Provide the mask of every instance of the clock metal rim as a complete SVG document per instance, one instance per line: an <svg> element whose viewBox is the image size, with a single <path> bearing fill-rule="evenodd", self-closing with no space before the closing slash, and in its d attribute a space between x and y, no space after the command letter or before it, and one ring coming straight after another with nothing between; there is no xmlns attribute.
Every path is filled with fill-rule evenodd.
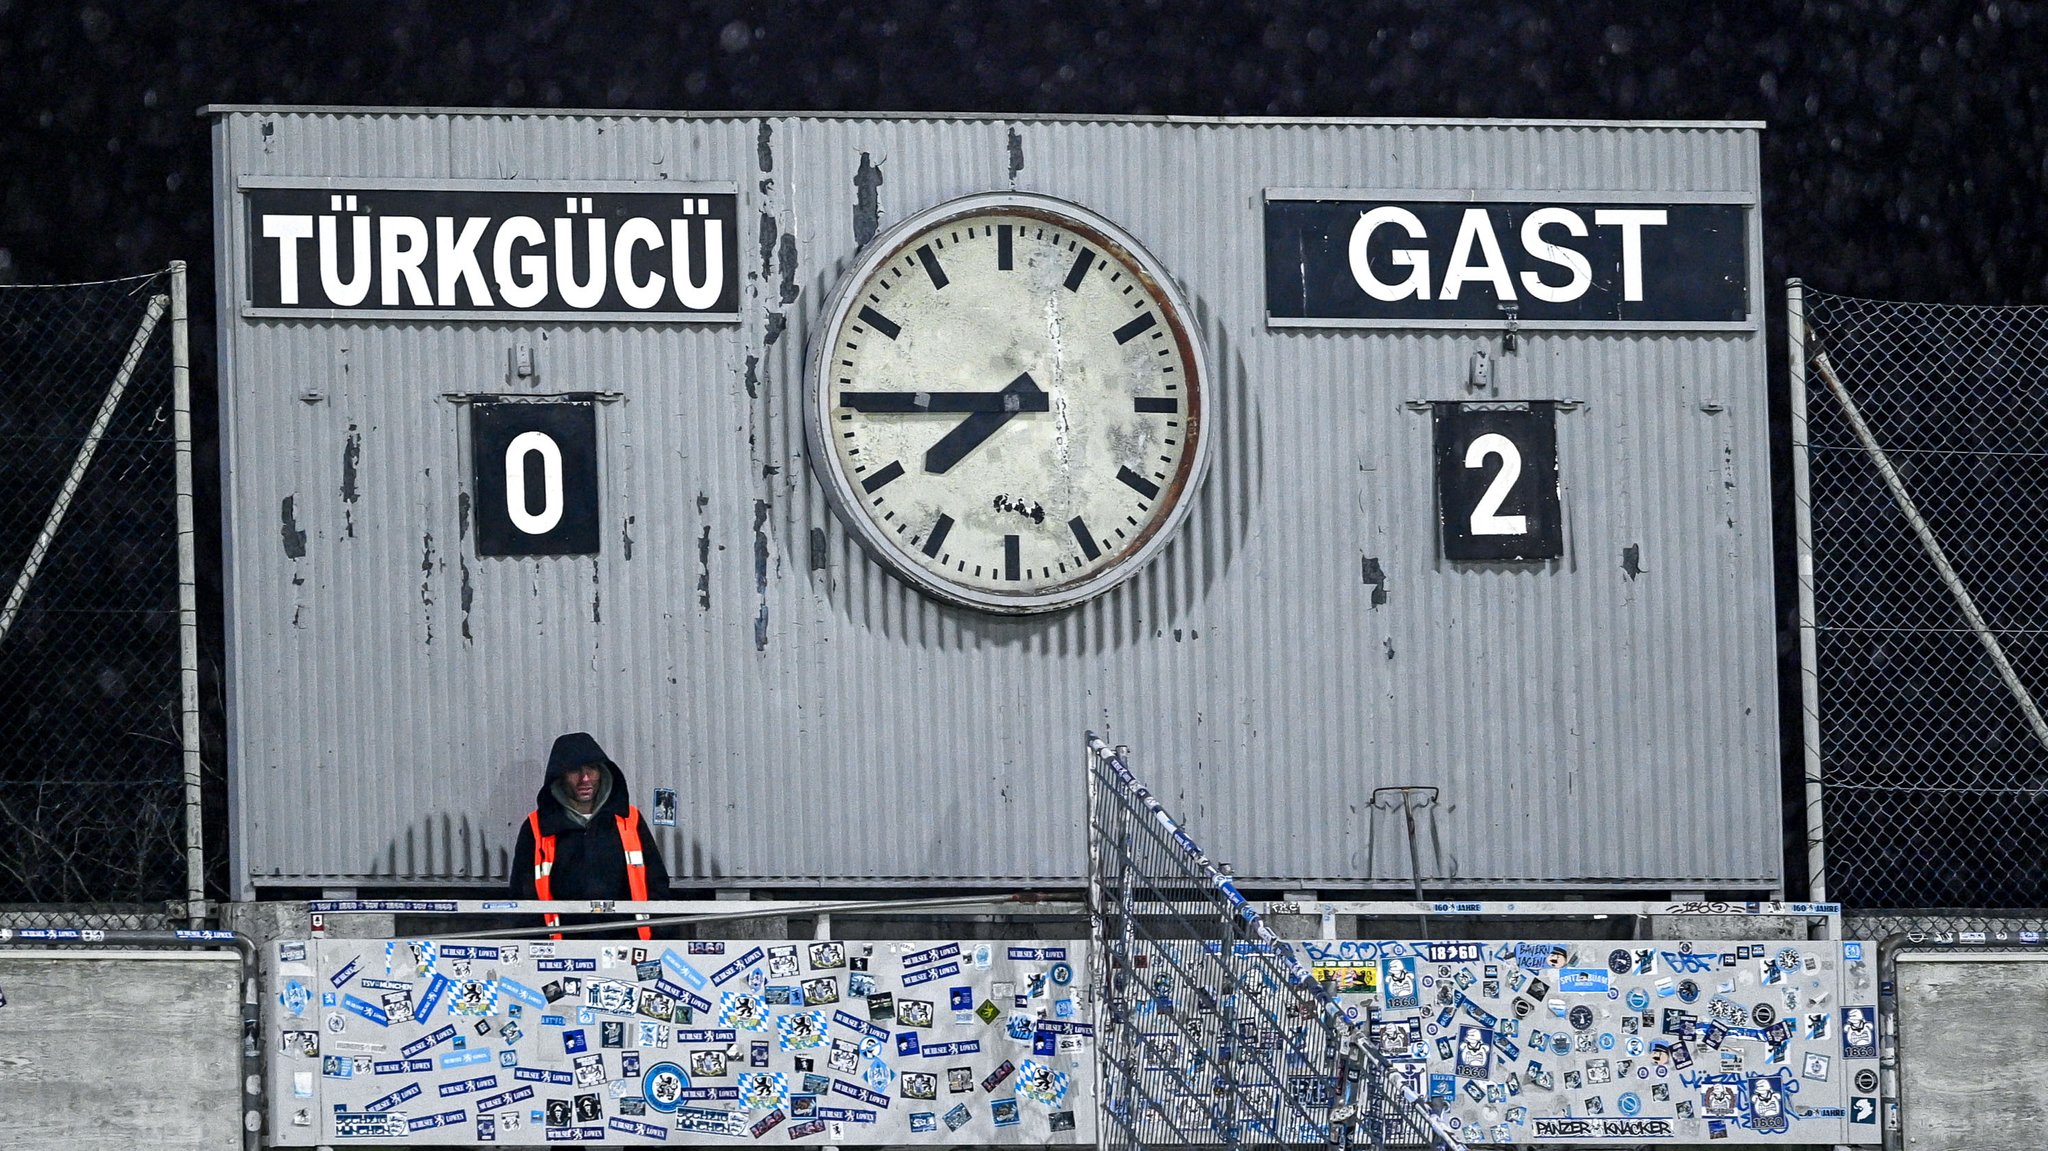
<svg viewBox="0 0 2048 1151"><path fill-rule="evenodd" d="M961 196L927 207L890 226L861 251L826 302L806 355L805 435L812 466L837 517L870 556L892 574L930 596L951 604L999 614L1028 614L1060 610L1090 600L1133 577L1153 560L1189 514L1214 452L1209 432L1210 376L1205 349L1191 328L1192 311L1174 279L1140 242L1115 223L1071 201L1039 193L992 191ZM1007 595L946 581L903 555L860 504L829 436L832 391L828 366L836 340L871 276L904 253L909 239L948 220L999 211L1034 217L1073 231L1129 263L1142 276L1182 354L1189 403L1185 434L1192 439L1176 481L1161 492L1170 507L1122 559L1091 575L1030 594Z"/></svg>

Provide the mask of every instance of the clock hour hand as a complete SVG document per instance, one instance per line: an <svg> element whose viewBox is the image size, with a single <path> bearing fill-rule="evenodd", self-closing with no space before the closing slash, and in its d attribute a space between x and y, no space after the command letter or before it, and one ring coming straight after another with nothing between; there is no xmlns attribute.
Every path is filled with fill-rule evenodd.
<svg viewBox="0 0 2048 1151"><path fill-rule="evenodd" d="M1048 398L1028 373L1022 373L1001 391L989 395L1005 402L1001 410L976 410L929 449L925 456L925 472L933 474L944 474L993 434L1020 411L1049 411ZM1014 399L1018 406L1012 408L1007 404Z"/></svg>
<svg viewBox="0 0 2048 1151"><path fill-rule="evenodd" d="M1049 396L1042 392L1027 393L1007 388L999 391L844 391L839 394L839 406L855 411L870 413L1004 413L1049 411Z"/></svg>

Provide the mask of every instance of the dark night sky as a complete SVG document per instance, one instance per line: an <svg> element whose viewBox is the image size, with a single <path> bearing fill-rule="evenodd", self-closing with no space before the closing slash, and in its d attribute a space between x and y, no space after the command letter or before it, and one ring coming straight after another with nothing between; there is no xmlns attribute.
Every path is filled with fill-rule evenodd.
<svg viewBox="0 0 2048 1151"><path fill-rule="evenodd" d="M213 103L642 109L1762 120L1763 203L1781 556L1791 555L1780 283L1794 274L1826 290L1882 298L1997 304L2048 303L2048 4L1874 0L1689 4L1280 0L1263 4L1178 0L1019 3L919 0L784 4L730 2L275 3L138 0L89 4L0 0L0 281L57 282L139 273L181 258L191 263L202 508L211 506L212 200L209 124L195 113ZM218 528L202 510L202 603L218 653ZM1788 785L1797 788L1797 712L1786 713ZM1795 665L1780 660L1783 686L1796 685ZM1788 850L1791 888L1804 860Z"/></svg>
<svg viewBox="0 0 2048 1151"><path fill-rule="evenodd" d="M140 1L78 5L0 0L0 239L18 281L105 277L190 260L199 297L211 276L209 135L194 110L209 103L480 106L823 111L898 110L1129 114L1744 119L1763 120L1767 273L1866 296L1988 303L2048 302L2048 5L1861 0L1724 4L1317 2L973 3L956 0L795 4L689 3L322 4Z"/></svg>

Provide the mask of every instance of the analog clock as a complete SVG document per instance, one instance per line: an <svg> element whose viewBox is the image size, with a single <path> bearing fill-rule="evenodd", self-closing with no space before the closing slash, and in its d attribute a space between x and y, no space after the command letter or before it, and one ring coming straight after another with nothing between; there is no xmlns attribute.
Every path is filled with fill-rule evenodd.
<svg viewBox="0 0 2048 1151"><path fill-rule="evenodd" d="M1103 217L1064 201L1020 193L987 193L941 204L907 219L873 242L848 274L812 340L806 428L812 463L838 513L867 551L914 587L945 601L994 612L1037 612L1072 606L1130 577L1161 548L1190 505L1209 456L1207 371L1182 298L1166 272L1134 239Z"/></svg>

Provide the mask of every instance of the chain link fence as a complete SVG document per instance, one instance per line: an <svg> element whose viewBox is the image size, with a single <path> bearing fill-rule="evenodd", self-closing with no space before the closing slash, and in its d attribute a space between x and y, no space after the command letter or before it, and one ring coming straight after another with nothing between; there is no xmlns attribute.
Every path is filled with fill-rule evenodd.
<svg viewBox="0 0 2048 1151"><path fill-rule="evenodd" d="M2048 726L2034 692L2048 683L2048 536L2040 508L2048 499L2048 307L1985 307L1872 301L1820 292L1794 282L1790 295L1796 467L1805 467L1802 547L1810 546L1810 597L1802 595L1808 794L1824 815L1809 831L1824 836L1825 896L1860 912L1942 908L1946 917L1987 909L2048 907Z"/></svg>
<svg viewBox="0 0 2048 1151"><path fill-rule="evenodd" d="M155 904L187 897L196 869L197 798L196 711L190 583L189 419L183 409L184 267L177 265L160 273L99 283L55 286L0 286L0 596L0 843L0 904Z"/></svg>

